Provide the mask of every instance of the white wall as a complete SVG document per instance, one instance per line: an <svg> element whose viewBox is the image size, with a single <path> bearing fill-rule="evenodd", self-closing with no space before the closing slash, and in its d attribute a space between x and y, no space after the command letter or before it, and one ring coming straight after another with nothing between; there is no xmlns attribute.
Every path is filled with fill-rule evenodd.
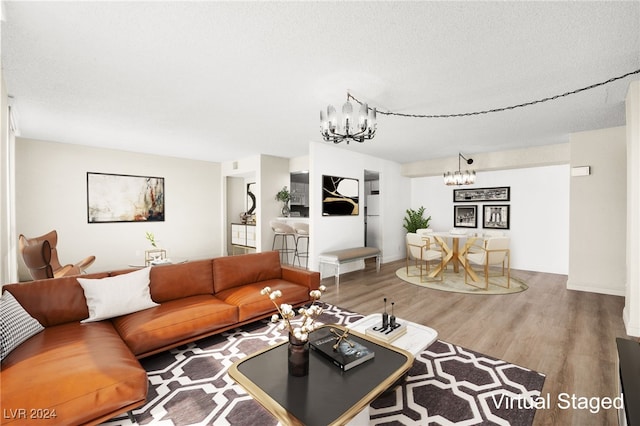
<svg viewBox="0 0 640 426"><path fill-rule="evenodd" d="M510 230L505 232L511 237L511 266L515 269L564 274L568 274L569 216L569 165L564 165L496 171L478 171L476 184L472 188L510 186L511 201L499 204L510 204ZM432 216L430 227L436 230L443 231L453 228L453 188L443 184L442 175L411 179L411 208L426 207L426 216ZM482 232L482 206L489 203L454 203L458 205L478 205L478 232Z"/></svg>
<svg viewBox="0 0 640 426"><path fill-rule="evenodd" d="M143 262L143 251L149 246L144 232L153 232L161 247L167 249L167 257L195 259L222 255L221 216L224 210L221 206L221 178L220 165L216 163L173 158L19 138L16 142L16 201L17 231L28 236L41 235L56 228L59 235L58 249L61 262L73 263L89 255L96 255L96 261L89 271L100 271L125 268L130 264ZM165 177L166 217L165 222L141 223L111 223L87 224L86 172L95 172ZM24 279L30 277L21 264Z"/></svg>
<svg viewBox="0 0 640 426"><path fill-rule="evenodd" d="M9 106L6 86L2 76L2 71L0 66L0 84L1 88L0 99L0 215L0 285L17 280L17 258L16 254L17 240L15 228L15 207L12 201L15 195L15 181L14 177L15 155L15 138L9 124L9 115L8 110Z"/></svg>
<svg viewBox="0 0 640 426"><path fill-rule="evenodd" d="M321 194L322 176L329 175L359 179L360 186L359 195L364 196L364 170L377 171L380 175L380 183L382 234L382 243L383 263L404 258L404 230L401 225L405 209L410 205L410 179L401 176L401 166L397 163L357 153L348 146L337 147L323 143L311 142L310 147L310 174L309 178L310 212L310 230L311 236L309 269L319 270L318 255L322 252L364 245L364 212L361 207L359 216L322 216ZM363 267L362 263L355 262L340 269L344 272ZM331 275L332 271L323 271L323 276ZM360 207L364 205L361 198Z"/></svg>
<svg viewBox="0 0 640 426"><path fill-rule="evenodd" d="M624 318L627 334L631 336L640 336L640 263L637 259L640 259L640 81L635 81L630 84L626 99L626 132L627 170L626 181L627 185L626 250L626 277Z"/></svg>
<svg viewBox="0 0 640 426"><path fill-rule="evenodd" d="M570 248L568 289L573 289L624 296L626 276L625 258L626 222L626 127L611 128L572 134L570 138L571 150L571 167L591 166L591 174L587 176L571 177Z"/></svg>
<svg viewBox="0 0 640 426"><path fill-rule="evenodd" d="M261 156L260 177L260 187L261 201L260 205L262 217L258 219L262 225L258 239L258 247L261 247L261 251L268 251L272 249L274 233L272 229L269 225L270 221L276 219L281 216L282 207L282 203L275 199L275 195L286 185L290 191L290 182L289 159L280 157L269 156Z"/></svg>
<svg viewBox="0 0 640 426"><path fill-rule="evenodd" d="M238 177L228 176L224 178L225 180L225 190L227 194L226 201L226 217L228 218L228 222L225 227L226 249L225 255L229 255L233 254L233 248L231 244L231 223L241 223L240 214L247 211L246 202L246 183L247 179L243 177Z"/></svg>

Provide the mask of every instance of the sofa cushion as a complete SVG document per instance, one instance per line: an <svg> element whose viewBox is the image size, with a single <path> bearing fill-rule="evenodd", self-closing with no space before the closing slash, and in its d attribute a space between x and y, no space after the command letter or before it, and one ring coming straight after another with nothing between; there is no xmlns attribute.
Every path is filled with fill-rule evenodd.
<svg viewBox="0 0 640 426"><path fill-rule="evenodd" d="M40 323L27 313L10 292L5 291L0 298L0 360L2 360L16 347L29 338L43 330L44 328Z"/></svg>
<svg viewBox="0 0 640 426"><path fill-rule="evenodd" d="M3 285L3 290L10 291L27 312L45 327L49 327L69 322L77 322L88 317L88 309L83 290L77 280L77 276L70 276L24 283ZM108 277L107 273L85 274L82 278L101 278Z"/></svg>
<svg viewBox="0 0 640 426"><path fill-rule="evenodd" d="M32 409L39 416L37 420L30 420L39 425L70 424L94 424L96 419L106 419L143 403L146 398L148 383L145 371L124 343L109 321L87 324L69 323L47 328L23 343L7 356L3 362L0 377L2 393L2 408L4 413L19 413L22 408L28 416ZM17 415L2 420L3 425L24 424L25 420Z"/></svg>
<svg viewBox="0 0 640 426"><path fill-rule="evenodd" d="M207 335L218 329L238 322L238 310L236 306L227 304L212 295L198 295L165 302L154 308L112 319L113 324L134 354L139 357L146 356L154 352L176 346L185 341L192 341L194 337Z"/></svg>
<svg viewBox="0 0 640 426"><path fill-rule="evenodd" d="M285 303L295 306L303 303L309 300L309 288L304 286L279 279L272 279L225 290L215 295L227 303L238 306L239 310L239 321L245 321L254 318L263 317L269 313L276 312L276 308L269 297L261 294L261 290L268 285L273 290L280 290L283 296L277 299L278 305Z"/></svg>
<svg viewBox="0 0 640 426"><path fill-rule="evenodd" d="M149 287L149 273L151 268L147 267L126 274L98 279L77 278L84 291L89 313L89 318L82 320L83 323L103 320L151 308L159 305L151 299Z"/></svg>
<svg viewBox="0 0 640 426"><path fill-rule="evenodd" d="M282 274L280 262L279 253L275 251L265 252L248 254L240 256L230 256L217 258L213 260L213 267L214 285L215 293L228 289L244 285L271 279L278 279L282 278Z"/></svg>
<svg viewBox="0 0 640 426"><path fill-rule="evenodd" d="M150 287L153 300L160 303L185 297L205 294L212 295L214 291L213 288L213 282L212 259L196 261L172 265L159 265L152 268L150 276L151 282Z"/></svg>

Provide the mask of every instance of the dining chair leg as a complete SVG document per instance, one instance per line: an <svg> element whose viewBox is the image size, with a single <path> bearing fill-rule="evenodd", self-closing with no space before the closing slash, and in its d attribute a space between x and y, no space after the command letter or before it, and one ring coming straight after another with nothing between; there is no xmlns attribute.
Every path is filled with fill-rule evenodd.
<svg viewBox="0 0 640 426"><path fill-rule="evenodd" d="M507 259L507 288L510 288L510 252L507 252L506 261Z"/></svg>
<svg viewBox="0 0 640 426"><path fill-rule="evenodd" d="M489 283L489 267L488 262L486 262L484 267L485 281L485 289L488 289Z"/></svg>

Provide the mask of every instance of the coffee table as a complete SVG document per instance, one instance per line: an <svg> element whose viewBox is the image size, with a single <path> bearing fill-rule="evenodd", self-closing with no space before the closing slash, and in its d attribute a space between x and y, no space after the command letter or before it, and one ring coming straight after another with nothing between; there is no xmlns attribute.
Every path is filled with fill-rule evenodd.
<svg viewBox="0 0 640 426"><path fill-rule="evenodd" d="M310 351L309 358L309 374L304 377L290 377L287 368L287 350L288 342L269 347L257 353L236 362L229 369L229 375L284 425L343 425L353 418L406 373L413 364L414 358L410 352L378 341L373 341L357 331L350 331L350 338L359 342L374 350L375 358L344 372L317 353ZM334 325L326 325L340 330L344 330L344 326Z"/></svg>

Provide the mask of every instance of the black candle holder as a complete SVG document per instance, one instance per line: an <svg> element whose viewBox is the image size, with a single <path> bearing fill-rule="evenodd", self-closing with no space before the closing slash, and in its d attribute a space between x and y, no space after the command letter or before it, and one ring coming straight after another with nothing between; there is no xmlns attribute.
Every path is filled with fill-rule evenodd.
<svg viewBox="0 0 640 426"><path fill-rule="evenodd" d="M382 314L382 328L385 329L388 325L389 318L388 314L386 310L386 306L387 298L384 298L384 310Z"/></svg>
<svg viewBox="0 0 640 426"><path fill-rule="evenodd" d="M372 330L376 331L381 333L388 334L392 332L401 326L397 321L397 319L394 313L394 308L395 302L391 302L391 316L387 312L387 298L384 298L384 310L382 314L382 321L381 325L373 327Z"/></svg>

